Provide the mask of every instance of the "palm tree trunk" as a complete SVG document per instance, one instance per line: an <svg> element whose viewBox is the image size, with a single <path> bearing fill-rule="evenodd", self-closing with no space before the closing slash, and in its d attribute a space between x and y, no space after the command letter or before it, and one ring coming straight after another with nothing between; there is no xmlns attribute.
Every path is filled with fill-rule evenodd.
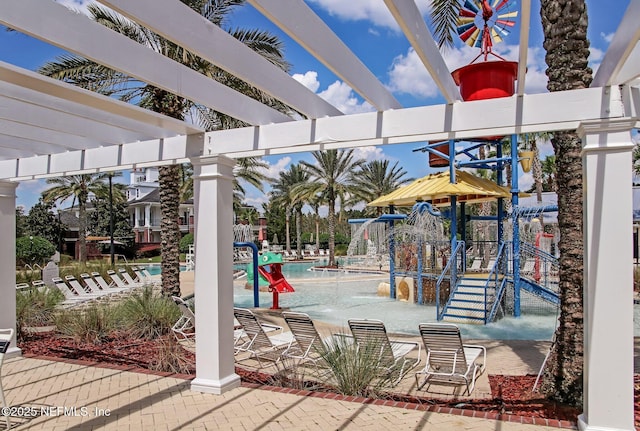
<svg viewBox="0 0 640 431"><path fill-rule="evenodd" d="M316 210L315 219L315 225L316 243L316 247L319 251L320 246L319 235L320 223L320 219L317 208Z"/></svg>
<svg viewBox="0 0 640 431"><path fill-rule="evenodd" d="M162 260L161 267L162 291L165 296L180 296L180 282L179 253L180 231L179 227L180 181L180 165L171 165L159 167L160 205L162 215L161 224L161 256Z"/></svg>
<svg viewBox="0 0 640 431"><path fill-rule="evenodd" d="M285 211L285 233L286 245L286 249L290 254L291 250L290 229L290 222L291 210L292 209L288 208Z"/></svg>
<svg viewBox="0 0 640 431"><path fill-rule="evenodd" d="M561 402L577 405L582 405L583 381L583 351L584 347L583 300L583 238L582 185L581 140L574 132L554 133L553 143L556 153L560 156L556 159L557 167L557 181L562 192L558 194L558 226L561 233L559 244L560 255L559 268L559 286L561 305L555 339L544 374L541 389L546 395Z"/></svg>
<svg viewBox="0 0 640 431"><path fill-rule="evenodd" d="M335 266L335 231L336 227L335 212L335 199L332 195L328 199L328 204L329 208L328 217L329 243L329 257L328 266Z"/></svg>
<svg viewBox="0 0 640 431"><path fill-rule="evenodd" d="M79 203L78 208L79 212L78 216L79 220L78 228L79 232L78 240L79 244L78 260L84 264L87 260L87 249L86 245L87 227L86 199L88 197L80 195L78 203Z"/></svg>
<svg viewBox="0 0 640 431"><path fill-rule="evenodd" d="M300 207L296 208L296 234L297 250L297 254L300 259L302 256L302 242L301 238L302 232L301 234L302 228L301 224L302 222L302 209L303 208Z"/></svg>
<svg viewBox="0 0 640 431"><path fill-rule="evenodd" d="M545 370L541 389L550 398L578 406L582 406L583 388L583 351L584 347L583 318L583 244L582 176L581 140L575 132L554 133L552 140L556 157L558 196L558 224L560 232L560 243L559 282L561 309L553 347L550 353L549 362ZM588 88L592 79L592 72L588 66L589 42L587 35L588 20L585 0L542 0L540 9L544 36L544 47L546 51L547 74L549 78L548 89L554 91Z"/></svg>

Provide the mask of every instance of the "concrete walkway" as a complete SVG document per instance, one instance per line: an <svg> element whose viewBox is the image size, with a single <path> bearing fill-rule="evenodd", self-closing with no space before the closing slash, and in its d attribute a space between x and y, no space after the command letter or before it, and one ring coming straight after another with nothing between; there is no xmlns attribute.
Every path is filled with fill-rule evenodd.
<svg viewBox="0 0 640 431"><path fill-rule="evenodd" d="M5 362L2 375L7 401L12 408L12 429L23 430L191 430L347 430L471 430L532 431L557 430L557 428L467 417L460 414L448 414L369 403L330 399L314 396L304 396L244 386L219 396L191 392L189 380L87 365L26 358L13 358ZM0 418L0 429L4 429L4 418Z"/></svg>

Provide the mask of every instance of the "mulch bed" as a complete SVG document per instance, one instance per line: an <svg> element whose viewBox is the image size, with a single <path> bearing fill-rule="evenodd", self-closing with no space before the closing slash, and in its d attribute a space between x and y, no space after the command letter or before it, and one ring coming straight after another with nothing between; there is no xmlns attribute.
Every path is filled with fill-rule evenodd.
<svg viewBox="0 0 640 431"><path fill-rule="evenodd" d="M441 400L432 398L407 396L396 394L389 395L389 399L396 401L439 406L528 417L563 420L575 423L580 410L544 399L539 394L531 392L536 376L532 375L519 376L497 375L488 375L493 398L484 400ZM35 334L19 344L25 356L42 356L98 362L115 365L136 367L148 369L151 365L151 361L162 347L162 341L154 340L129 339L124 336L111 338L100 344L78 343L71 339L57 336L53 332ZM236 368L236 371L244 382L266 385L277 385L272 376L267 374ZM640 375L635 375L635 417L636 427L640 429ZM190 373L195 373L195 355L191 352L185 351L186 359L194 365ZM314 386L315 391L330 389Z"/></svg>

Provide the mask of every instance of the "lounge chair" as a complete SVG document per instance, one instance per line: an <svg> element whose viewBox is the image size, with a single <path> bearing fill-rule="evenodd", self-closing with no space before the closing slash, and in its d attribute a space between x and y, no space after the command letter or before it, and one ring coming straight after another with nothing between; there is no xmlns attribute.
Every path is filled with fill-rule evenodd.
<svg viewBox="0 0 640 431"><path fill-rule="evenodd" d="M110 292L92 292L88 289L81 285L79 281L72 275L67 275L65 278L65 282L81 297L85 297L89 298L96 299L107 296Z"/></svg>
<svg viewBox="0 0 640 431"><path fill-rule="evenodd" d="M240 308L234 308L234 315L244 331L244 337L247 340L236 346L236 352L250 352L250 358L254 358L258 361L259 367L263 366L262 360L267 360L273 362L278 362L281 358L281 354L290 347L294 340L293 335L291 332L268 335L261 324L251 310Z"/></svg>
<svg viewBox="0 0 640 431"><path fill-rule="evenodd" d="M114 282L108 283L102 276L99 272L91 272L91 276L102 290L107 290L113 288L117 287L116 286Z"/></svg>
<svg viewBox="0 0 640 431"><path fill-rule="evenodd" d="M98 296L94 295L90 295L85 292L84 294L76 292L69 287L62 278L58 277L53 277L52 281L55 287L59 289L64 295L67 301L73 301L67 304L86 302L98 298Z"/></svg>
<svg viewBox="0 0 640 431"><path fill-rule="evenodd" d="M0 329L0 400L2 403L2 407L9 407L6 401L4 394L1 377L1 370L4 358L14 334L14 329ZM7 426L7 430L11 428L10 414L6 414L5 419Z"/></svg>
<svg viewBox="0 0 640 431"><path fill-rule="evenodd" d="M136 282L142 284L151 284L156 285L160 284L160 280L152 278L151 274L147 270L140 267L131 267L132 271L133 271L137 278Z"/></svg>
<svg viewBox="0 0 640 431"><path fill-rule="evenodd" d="M187 303L181 298L176 296L172 296L172 300L177 304L181 312L181 316L172 327L171 329L178 340L188 340L195 339L195 315Z"/></svg>
<svg viewBox="0 0 640 431"><path fill-rule="evenodd" d="M88 273L82 273L80 275L84 284L85 282L86 290L90 293L107 295L120 293L125 292L131 289L121 288L107 287L106 289L102 288Z"/></svg>
<svg viewBox="0 0 640 431"><path fill-rule="evenodd" d="M333 337L327 337L323 339L320 335L310 317L306 313L290 312L283 312L283 316L286 323L294 337L296 342L289 347L282 356L297 360L301 364L310 360L317 368L325 365L322 359L322 355L329 345L333 344Z"/></svg>
<svg viewBox="0 0 640 431"><path fill-rule="evenodd" d="M383 321L372 319L350 319L348 322L351 332L358 346L371 346L378 350L377 356L378 366L384 373L391 378L397 371L397 377L392 380L392 386L397 385L407 372L414 367L420 362L420 356L421 348L419 343L413 342L394 340L389 339ZM417 359L407 357L412 350L417 350Z"/></svg>
<svg viewBox="0 0 640 431"><path fill-rule="evenodd" d="M141 281L135 281L131 276L126 269L122 268L121 268L117 271L119 271L120 275L124 280L128 286L129 287L138 287L143 285L144 283Z"/></svg>
<svg viewBox="0 0 640 431"><path fill-rule="evenodd" d="M449 383L460 384L465 384L468 395L473 391L477 377L484 371L486 362L486 350L485 346L462 344L459 328L455 324L432 323L421 323L418 328L427 353L427 358L424 370L416 372L416 380L419 390L432 380ZM424 374L423 382L419 381Z"/></svg>
<svg viewBox="0 0 640 431"><path fill-rule="evenodd" d="M476 272L480 271L482 268L482 258L478 257L473 260L472 264L467 267L467 271L471 271Z"/></svg>
<svg viewBox="0 0 640 431"><path fill-rule="evenodd" d="M115 283L116 287L120 288L131 289L135 287L139 287L139 284L137 284L131 285L125 282L116 272L112 270L108 270L107 273L114 283Z"/></svg>

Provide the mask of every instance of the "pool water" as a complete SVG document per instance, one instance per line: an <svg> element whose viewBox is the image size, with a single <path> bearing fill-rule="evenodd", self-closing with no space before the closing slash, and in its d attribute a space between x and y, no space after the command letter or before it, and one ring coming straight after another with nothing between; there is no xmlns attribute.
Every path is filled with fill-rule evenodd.
<svg viewBox="0 0 640 431"><path fill-rule="evenodd" d="M313 319L348 328L348 319L355 318L381 319L390 333L417 335L419 322L436 322L435 307L430 305L420 305L397 301L376 295L379 282L388 281L388 276L379 276L363 275L358 277L342 273L318 273L323 276L318 279L287 279L297 291L279 295L279 304L281 308L306 313ZM507 317L488 325L458 324L464 337L468 339L510 339L551 340L557 319L555 315L526 315L519 318ZM245 280L237 280L234 285L234 304L239 307L253 307L253 289L245 289ZM260 307L267 308L272 306L272 294L267 292L259 292Z"/></svg>
<svg viewBox="0 0 640 431"><path fill-rule="evenodd" d="M161 274L161 265L159 264L143 264L137 266L141 268L146 268L149 272L150 275L157 275ZM187 268L186 265L180 265L180 271L186 271Z"/></svg>

